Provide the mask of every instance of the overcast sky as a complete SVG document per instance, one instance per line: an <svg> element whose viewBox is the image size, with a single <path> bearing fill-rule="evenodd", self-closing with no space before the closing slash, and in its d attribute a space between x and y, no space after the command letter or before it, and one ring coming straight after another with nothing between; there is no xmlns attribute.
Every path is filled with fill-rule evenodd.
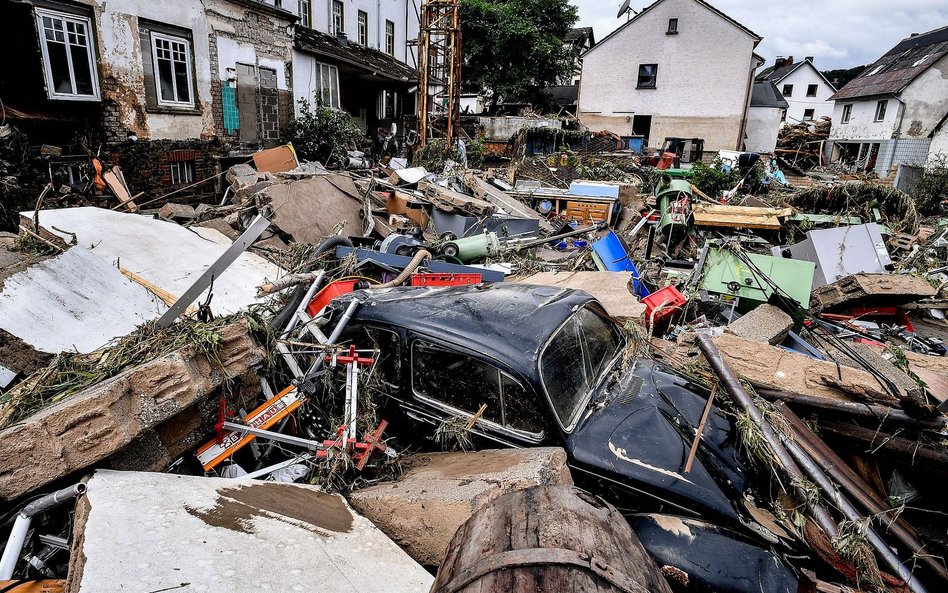
<svg viewBox="0 0 948 593"><path fill-rule="evenodd" d="M793 55L796 60L813 55L815 65L822 70L852 67L871 63L913 32L924 32L948 25L948 0L708 0L712 5L761 36L763 40L756 50L770 65L777 55ZM623 0L572 0L579 8L579 26L594 26L597 41L603 38L626 20L615 18ZM651 4L653 0L631 0L632 9L639 10Z"/></svg>

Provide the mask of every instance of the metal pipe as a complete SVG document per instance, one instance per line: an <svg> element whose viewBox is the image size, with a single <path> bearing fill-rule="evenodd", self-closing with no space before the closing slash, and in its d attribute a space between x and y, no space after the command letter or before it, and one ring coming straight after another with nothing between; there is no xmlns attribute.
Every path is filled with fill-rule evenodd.
<svg viewBox="0 0 948 593"><path fill-rule="evenodd" d="M916 441L842 422L832 422L828 421L821 423L822 428L829 432L861 443L872 449L873 453L878 452L889 455L909 465L922 470L936 472L943 475L948 474L948 454L930 447L923 446Z"/></svg>
<svg viewBox="0 0 948 593"><path fill-rule="evenodd" d="M361 303L358 299L353 299L349 304L342 317L336 325L327 340L327 344L335 344L345 329L355 310ZM325 361L324 357L318 356L301 381L301 383L306 381L316 373L321 368Z"/></svg>
<svg viewBox="0 0 948 593"><path fill-rule="evenodd" d="M794 481L798 482L804 478L803 473L768 422L763 416L732 370L724 360L716 346L706 334L698 334L698 344L712 369L740 407L749 414L753 422L760 427L764 437L780 465ZM832 538L839 534L836 522L824 507L811 499L801 485L795 485L794 489L801 500L805 501L817 524Z"/></svg>
<svg viewBox="0 0 948 593"><path fill-rule="evenodd" d="M0 580L8 580L12 579L16 564L26 540L27 535L33 517L58 506L86 492L86 484L79 483L46 495L25 506L18 514L0 560Z"/></svg>
<svg viewBox="0 0 948 593"><path fill-rule="evenodd" d="M806 453L855 500L869 513L875 516L886 517L892 516L887 521L887 528L901 543L942 579L948 582L948 570L932 556L925 552L924 545L917 537L911 527L899 513L893 514L891 507L881 502L870 486L861 478L831 449L816 435L803 422L784 402L779 402L775 405L781 412L795 432L795 436Z"/></svg>

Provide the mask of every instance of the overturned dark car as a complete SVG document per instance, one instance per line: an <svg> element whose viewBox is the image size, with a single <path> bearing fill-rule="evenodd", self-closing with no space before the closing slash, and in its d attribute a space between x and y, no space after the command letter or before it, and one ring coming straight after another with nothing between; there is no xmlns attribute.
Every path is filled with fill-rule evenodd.
<svg viewBox="0 0 948 593"><path fill-rule="evenodd" d="M663 550L663 561L669 564L667 548L690 544L680 555L694 566L702 564L700 553L708 555L703 577L705 587L691 590L748 591L796 591L796 579L773 554L752 542L767 543L767 534L743 510L745 478L733 428L721 410L712 409L691 472L685 473L687 459L709 392L651 359L627 357L627 338L594 298L582 291L518 284L496 284L445 288L404 288L356 291L335 300L332 307L343 309L354 299L360 301L340 342L378 350L378 370L385 385L375 403L403 438L431 437L439 426L459 417L473 421L472 431L478 445L520 447L559 445L566 450L576 484L604 497L630 517L640 513L664 513L713 523L714 538L724 529L735 534L730 550L703 548L693 532L683 539L680 533L642 541L654 556ZM719 569L709 565L741 553L747 561Z"/></svg>

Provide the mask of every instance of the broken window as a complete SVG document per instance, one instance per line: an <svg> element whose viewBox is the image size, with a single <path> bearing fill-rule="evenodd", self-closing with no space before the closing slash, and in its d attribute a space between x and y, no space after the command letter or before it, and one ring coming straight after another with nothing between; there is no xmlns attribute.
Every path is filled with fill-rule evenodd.
<svg viewBox="0 0 948 593"><path fill-rule="evenodd" d="M298 12L300 19L300 24L305 27L312 27L311 0L298 0Z"/></svg>
<svg viewBox="0 0 948 593"><path fill-rule="evenodd" d="M179 106L193 106L190 41L184 38L153 32L152 36L152 54L154 65L154 74L158 103L162 105Z"/></svg>
<svg viewBox="0 0 948 593"><path fill-rule="evenodd" d="M364 11L359 10L358 13L358 43L364 46L368 46L368 14Z"/></svg>
<svg viewBox="0 0 948 593"><path fill-rule="evenodd" d="M847 104L843 106L841 118L841 123L849 123L851 118L852 108L852 104Z"/></svg>
<svg viewBox="0 0 948 593"><path fill-rule="evenodd" d="M582 308L565 322L544 348L540 358L540 371L542 382L555 412L564 428L571 430L602 374L624 345L616 326L588 308Z"/></svg>
<svg viewBox="0 0 948 593"><path fill-rule="evenodd" d="M657 64L641 64L639 67L637 88L644 89L652 89L656 88L657 80Z"/></svg>
<svg viewBox="0 0 948 593"><path fill-rule="evenodd" d="M782 94L783 96L788 97L792 96L793 86L792 84L785 84L783 87Z"/></svg>
<svg viewBox="0 0 948 593"><path fill-rule="evenodd" d="M194 166L195 164L193 160L188 160L184 161L177 161L170 163L171 167L170 171L171 181L171 185L188 185L194 183Z"/></svg>
<svg viewBox="0 0 948 593"><path fill-rule="evenodd" d="M400 338L398 334L394 332L373 327L357 325L353 325L346 328L338 342L346 350L354 344L362 357L374 357L377 361L370 371L372 375L367 378L363 377L359 380L367 385L372 385L376 376L382 384L392 387L398 387L401 382L401 363ZM365 351L374 351L373 355Z"/></svg>
<svg viewBox="0 0 948 593"><path fill-rule="evenodd" d="M668 22L667 34L678 34L678 18L671 18Z"/></svg>
<svg viewBox="0 0 948 593"><path fill-rule="evenodd" d="M815 97L817 96L818 88L818 84L810 84L812 85L808 85L807 90L806 96L809 97Z"/></svg>
<svg viewBox="0 0 948 593"><path fill-rule="evenodd" d="M385 51L390 55L394 56L395 50L395 26L393 21L386 20L385 25Z"/></svg>
<svg viewBox="0 0 948 593"><path fill-rule="evenodd" d="M809 121L814 119L815 111L814 109L805 109L804 112L803 117L803 121Z"/></svg>
<svg viewBox="0 0 948 593"><path fill-rule="evenodd" d="M441 404L452 412L472 416L485 406L481 419L510 429L537 435L543 432L542 414L537 408L536 397L517 380L493 365L483 362L465 354L416 339L412 344L412 388L416 395L437 404Z"/></svg>
<svg viewBox="0 0 948 593"><path fill-rule="evenodd" d="M338 109L340 108L340 101L338 75L338 70L336 66L317 62L314 63L316 84L315 89L317 102L321 105Z"/></svg>
<svg viewBox="0 0 948 593"><path fill-rule="evenodd" d="M885 118L888 100L880 100L877 104L875 113L875 117L874 121L879 122L883 121Z"/></svg>
<svg viewBox="0 0 948 593"><path fill-rule="evenodd" d="M333 0L332 5L332 11L333 33L337 35L341 34L345 32L344 19L344 5L342 1L338 0Z"/></svg>
<svg viewBox="0 0 948 593"><path fill-rule="evenodd" d="M48 95L50 99L93 100L100 98L93 51L90 19L79 16L63 14L41 9L35 9L43 58Z"/></svg>

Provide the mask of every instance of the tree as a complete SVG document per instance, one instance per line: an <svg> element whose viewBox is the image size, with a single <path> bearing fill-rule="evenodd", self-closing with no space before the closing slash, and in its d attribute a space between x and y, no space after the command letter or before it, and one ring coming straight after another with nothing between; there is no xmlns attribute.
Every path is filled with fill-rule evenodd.
<svg viewBox="0 0 948 593"><path fill-rule="evenodd" d="M500 98L516 98L535 102L543 100L544 89L557 84L558 80L572 73L577 50L564 46L564 37L574 25L578 17L578 9L567 0L461 0L462 60L462 86L466 91L488 93L491 97L491 112L495 111Z"/></svg>
<svg viewBox="0 0 948 593"><path fill-rule="evenodd" d="M839 69L823 71L821 73L838 89L840 89L864 71L868 66L857 66L846 69Z"/></svg>

